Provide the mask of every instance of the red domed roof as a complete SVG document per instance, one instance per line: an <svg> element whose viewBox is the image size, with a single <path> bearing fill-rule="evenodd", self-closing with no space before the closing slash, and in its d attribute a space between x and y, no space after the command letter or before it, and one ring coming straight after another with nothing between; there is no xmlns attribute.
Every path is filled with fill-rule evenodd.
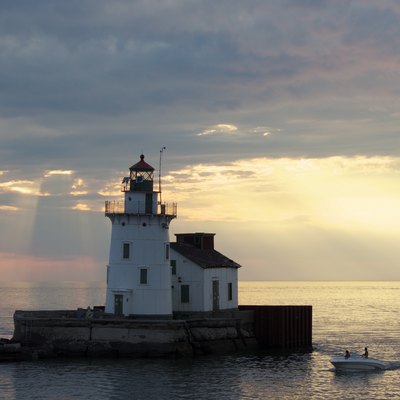
<svg viewBox="0 0 400 400"><path fill-rule="evenodd" d="M128 169L131 171L154 171L154 168L150 165L144 161L144 156L142 153L140 156L140 161L135 164Z"/></svg>

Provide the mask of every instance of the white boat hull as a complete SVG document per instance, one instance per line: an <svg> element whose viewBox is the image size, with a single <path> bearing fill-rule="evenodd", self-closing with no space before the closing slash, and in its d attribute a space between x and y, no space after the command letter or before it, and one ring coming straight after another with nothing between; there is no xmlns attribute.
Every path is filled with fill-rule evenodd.
<svg viewBox="0 0 400 400"><path fill-rule="evenodd" d="M364 371L372 370L382 370L386 369L386 364L382 361L372 358L367 358L359 356L353 356L346 358L343 356L338 356L331 358L331 362L335 367L336 369L341 370L366 370Z"/></svg>

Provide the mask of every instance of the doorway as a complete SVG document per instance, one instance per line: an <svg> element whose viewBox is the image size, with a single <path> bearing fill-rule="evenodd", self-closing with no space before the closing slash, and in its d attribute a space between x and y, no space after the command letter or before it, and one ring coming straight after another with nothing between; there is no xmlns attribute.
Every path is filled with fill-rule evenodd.
<svg viewBox="0 0 400 400"><path fill-rule="evenodd" d="M219 280L213 280L212 283L212 289L213 307L213 311L215 311L219 310Z"/></svg>
<svg viewBox="0 0 400 400"><path fill-rule="evenodd" d="M115 294L114 297L114 314L118 316L124 315L123 314L123 295L119 294Z"/></svg>

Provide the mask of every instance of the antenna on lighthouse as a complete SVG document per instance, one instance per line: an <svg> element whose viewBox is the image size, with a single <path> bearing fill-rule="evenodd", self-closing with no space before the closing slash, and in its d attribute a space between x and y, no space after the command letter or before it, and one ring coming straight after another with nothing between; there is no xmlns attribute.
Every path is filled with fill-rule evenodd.
<svg viewBox="0 0 400 400"><path fill-rule="evenodd" d="M166 148L165 146L160 149L159 167L159 186L160 200L160 204L162 204L161 191L161 168L162 156L163 152Z"/></svg>

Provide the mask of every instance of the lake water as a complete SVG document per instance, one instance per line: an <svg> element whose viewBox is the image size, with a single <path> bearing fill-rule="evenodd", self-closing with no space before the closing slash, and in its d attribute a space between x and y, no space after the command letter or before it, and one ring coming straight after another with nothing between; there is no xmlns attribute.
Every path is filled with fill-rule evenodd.
<svg viewBox="0 0 400 400"><path fill-rule="evenodd" d="M292 305L313 305L313 351L309 353L271 354L266 352L242 353L224 356L205 356L188 359L99 360L81 359L40 360L34 362L0 363L0 399L97 399L295 399L391 399L400 398L400 282L241 282L239 288L239 304ZM0 337L9 337L13 331L12 315L15 309L68 309L104 304L105 284L70 283L66 282L61 284L36 284L26 283L0 284ZM343 353L345 349L360 353L367 345L371 356L389 361L389 369L380 372L342 373L335 372L329 362L330 356Z"/></svg>

